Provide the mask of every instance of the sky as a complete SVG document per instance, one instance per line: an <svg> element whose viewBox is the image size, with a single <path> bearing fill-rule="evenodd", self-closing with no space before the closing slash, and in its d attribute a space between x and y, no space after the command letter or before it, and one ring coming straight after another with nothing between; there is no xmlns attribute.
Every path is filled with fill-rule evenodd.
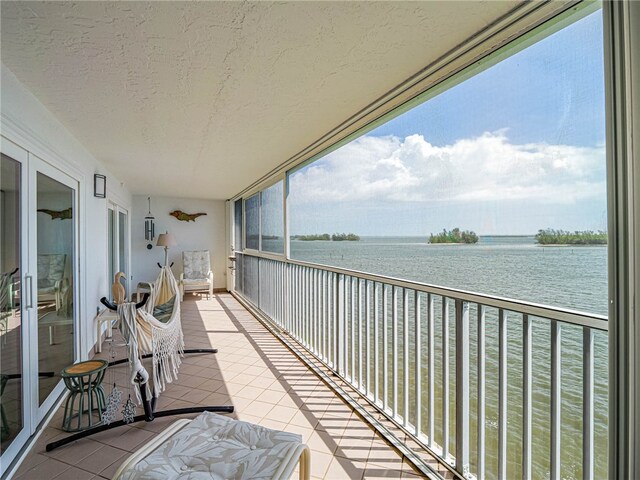
<svg viewBox="0 0 640 480"><path fill-rule="evenodd" d="M352 232L362 235L424 235L456 227L486 235L527 235L544 228L572 230L606 230L606 203L604 73L601 11L597 11L427 101L292 174L289 186L290 232L294 234Z"/></svg>

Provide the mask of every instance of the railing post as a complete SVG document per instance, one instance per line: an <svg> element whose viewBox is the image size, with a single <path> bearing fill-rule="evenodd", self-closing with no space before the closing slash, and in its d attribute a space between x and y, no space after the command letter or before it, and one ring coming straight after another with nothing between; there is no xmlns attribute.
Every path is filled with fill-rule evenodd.
<svg viewBox="0 0 640 480"><path fill-rule="evenodd" d="M292 267L288 262L283 262L283 271L285 286L284 313L284 323L286 326L287 331L291 336L292 332L291 317L292 304L291 283Z"/></svg>
<svg viewBox="0 0 640 480"><path fill-rule="evenodd" d="M372 392L371 381L371 337L370 333L371 317L371 282L367 281L365 283L365 333L366 337L365 342L366 372L366 389L365 389L367 396L370 396Z"/></svg>
<svg viewBox="0 0 640 480"><path fill-rule="evenodd" d="M561 324L556 320L552 320L551 323L551 439L550 444L551 448L550 457L551 457L550 464L551 469L550 476L550 480L560 480L561 444L561 358Z"/></svg>
<svg viewBox="0 0 640 480"><path fill-rule="evenodd" d="M469 410L469 304L457 298L455 305L456 319L456 470L467 479L469 476L469 453L470 449Z"/></svg>
<svg viewBox="0 0 640 480"><path fill-rule="evenodd" d="M442 430L443 434L442 445L442 458L448 462L449 450L449 430L450 426L449 417L449 403L450 399L449 384L449 372L450 368L449 353L449 302L448 298L443 296L442 299L442 380L443 385L442 390L442 402L443 420Z"/></svg>
<svg viewBox="0 0 640 480"><path fill-rule="evenodd" d="M392 418L396 419L398 412L398 314L398 289L394 286L392 289Z"/></svg>
<svg viewBox="0 0 640 480"><path fill-rule="evenodd" d="M258 308L262 310L262 293L261 288L262 290L261 273L261 260L258 256L257 259L257 263L256 261L257 267L257 304Z"/></svg>
<svg viewBox="0 0 640 480"><path fill-rule="evenodd" d="M508 338L507 333L507 313L501 308L498 313L499 329L499 345L498 349L499 361L499 381L498 422L498 479L507 479L507 417L508 399L507 395L508 391L507 376L508 370L507 359L508 347L507 342Z"/></svg>
<svg viewBox="0 0 640 480"><path fill-rule="evenodd" d="M379 375L379 319L380 307L379 309L380 298L379 291L380 289L378 284L374 283L374 333L374 399L376 403L380 400Z"/></svg>
<svg viewBox="0 0 640 480"><path fill-rule="evenodd" d="M594 477L594 371L594 330L588 327L583 327L583 480L592 480Z"/></svg>
<svg viewBox="0 0 640 480"><path fill-rule="evenodd" d="M338 273L335 277L337 293L334 298L337 323L336 329L334 329L335 345L336 371L344 377L346 377L346 373L345 360L342 354L344 346L345 339L343 334L344 330L345 313L344 310L344 290L345 282L344 275Z"/></svg>
<svg viewBox="0 0 640 480"><path fill-rule="evenodd" d="M357 317L358 345L358 381L357 385L359 390L363 391L363 340L362 329L363 317L363 302L362 283L361 279L357 279L357 307L358 313Z"/></svg>
<svg viewBox="0 0 640 480"><path fill-rule="evenodd" d="M532 326L530 316L524 313L523 318L523 409L522 462L522 476L523 480L530 480L532 477L531 466L532 468L532 448L531 444L532 436L532 363L533 359L532 354Z"/></svg>
<svg viewBox="0 0 640 480"><path fill-rule="evenodd" d="M383 366L383 391L382 395L383 403L383 410L386 411L388 407L388 356L388 308L387 285L383 284L382 288L383 300L383 327L382 331L383 339L383 352L382 356Z"/></svg>
<svg viewBox="0 0 640 480"><path fill-rule="evenodd" d="M435 317L434 296L429 293L427 299L427 320L428 342L428 392L428 399L429 403L428 410L428 446L434 448L435 424Z"/></svg>
<svg viewBox="0 0 640 480"><path fill-rule="evenodd" d="M421 345L422 341L421 324L421 293L415 290L414 305L414 311L415 327L414 331L415 339L415 367L414 371L415 411L415 433L416 437L420 437L422 429L422 352Z"/></svg>
<svg viewBox="0 0 640 480"><path fill-rule="evenodd" d="M350 360L349 377L352 384L356 384L355 361L355 319L356 311L355 307L356 293L355 277L350 277L349 283L350 297Z"/></svg>
<svg viewBox="0 0 640 480"><path fill-rule="evenodd" d="M478 480L484 480L485 474L485 352L486 348L485 341L486 319L485 306L478 303L477 308L477 388L477 470L476 475Z"/></svg>
<svg viewBox="0 0 640 480"><path fill-rule="evenodd" d="M409 411L410 405L409 396L410 385L409 364L409 290L405 288L403 292L403 426L408 429L409 423Z"/></svg>

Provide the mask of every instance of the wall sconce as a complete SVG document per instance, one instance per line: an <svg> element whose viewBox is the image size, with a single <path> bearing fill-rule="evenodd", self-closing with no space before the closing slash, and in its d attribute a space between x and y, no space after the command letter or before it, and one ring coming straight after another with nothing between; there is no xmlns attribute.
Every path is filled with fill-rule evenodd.
<svg viewBox="0 0 640 480"><path fill-rule="evenodd" d="M94 197L102 198L106 198L106 176L99 174L94 174Z"/></svg>
<svg viewBox="0 0 640 480"><path fill-rule="evenodd" d="M155 237L155 227L154 222L155 218L153 216L150 211L150 197L148 197L148 203L149 207L148 214L145 218L145 240L149 242L147 245L147 249L152 249L153 247L152 243Z"/></svg>

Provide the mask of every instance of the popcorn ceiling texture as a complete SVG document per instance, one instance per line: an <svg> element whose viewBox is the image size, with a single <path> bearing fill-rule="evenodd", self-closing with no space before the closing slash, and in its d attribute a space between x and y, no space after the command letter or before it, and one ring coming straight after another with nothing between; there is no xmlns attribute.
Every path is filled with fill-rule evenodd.
<svg viewBox="0 0 640 480"><path fill-rule="evenodd" d="M1 61L74 135L95 156L124 181L131 192L186 197L223 199L231 196L332 129L347 118L515 6L515 1L437 2L277 2L24 2L1 2Z"/></svg>

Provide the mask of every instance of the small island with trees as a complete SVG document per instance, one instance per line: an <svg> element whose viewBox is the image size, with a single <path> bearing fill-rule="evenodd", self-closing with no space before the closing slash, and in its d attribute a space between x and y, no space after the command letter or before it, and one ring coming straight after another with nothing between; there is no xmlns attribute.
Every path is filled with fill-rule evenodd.
<svg viewBox="0 0 640 480"><path fill-rule="evenodd" d="M603 231L577 231L573 232L551 229L539 230L535 237L536 243L540 245L607 245L607 233Z"/></svg>
<svg viewBox="0 0 640 480"><path fill-rule="evenodd" d="M292 236L292 239L296 240L305 241L359 241L360 237L353 233L338 233L331 235L327 233L322 234L296 235Z"/></svg>
<svg viewBox="0 0 640 480"><path fill-rule="evenodd" d="M318 234L300 235L296 235L292 237L294 239L304 241L330 241L331 239L330 235L327 233L323 234Z"/></svg>
<svg viewBox="0 0 640 480"><path fill-rule="evenodd" d="M431 234L427 243L434 244L474 244L478 242L479 238L475 232L466 230L462 232L459 228L455 228L449 231L445 229L440 233L436 234Z"/></svg>

